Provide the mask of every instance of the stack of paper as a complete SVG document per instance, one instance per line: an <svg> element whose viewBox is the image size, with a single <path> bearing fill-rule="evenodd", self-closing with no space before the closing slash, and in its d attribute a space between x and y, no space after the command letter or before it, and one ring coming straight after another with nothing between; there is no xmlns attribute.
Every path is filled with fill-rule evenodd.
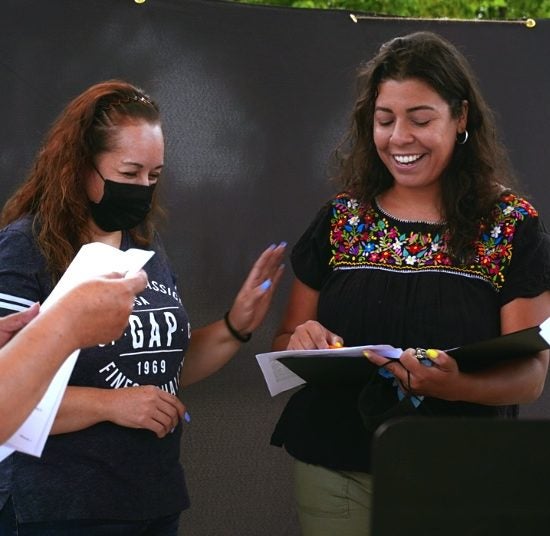
<svg viewBox="0 0 550 536"><path fill-rule="evenodd" d="M270 393L272 396L306 383L305 379L291 370L288 366L292 366L288 359L292 358L293 364L297 364L299 369L306 368L313 371L320 368L319 363L332 365L337 358L343 366L351 362L344 358L359 358L359 363L369 364L363 354L364 350L371 350L385 357L396 359L401 355L402 350L389 345L366 345L322 350L288 350L257 354L256 357ZM314 362L308 363L308 358L319 358ZM298 363L303 359L303 367ZM319 374L325 374L325 370L321 370ZM332 371L335 369L331 366Z"/></svg>

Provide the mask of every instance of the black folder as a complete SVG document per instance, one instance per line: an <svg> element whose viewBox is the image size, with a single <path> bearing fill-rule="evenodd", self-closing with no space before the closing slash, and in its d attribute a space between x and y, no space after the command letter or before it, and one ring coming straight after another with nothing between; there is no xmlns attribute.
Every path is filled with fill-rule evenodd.
<svg viewBox="0 0 550 536"><path fill-rule="evenodd" d="M363 355L359 356L328 356L324 355L316 357L295 357L291 356L279 358L278 361L284 365L307 382L318 385L340 385L364 383L373 375L373 367Z"/></svg>
<svg viewBox="0 0 550 536"><path fill-rule="evenodd" d="M333 385L362 384L369 380L374 370L370 363L363 355L363 350L369 347L353 347L346 355L338 355L339 350L320 350L316 352L310 352L306 355L292 355L292 352L284 352L284 356L278 358L278 361L307 382L319 385ZM535 326L490 339L446 350L449 355L461 361L465 369L470 369L470 362L475 368L499 361L530 355L550 348L550 344L541 333L541 326ZM550 323L550 318L544 321ZM354 354L354 348L358 349Z"/></svg>
<svg viewBox="0 0 550 536"><path fill-rule="evenodd" d="M541 326L535 326L487 340L478 342L447 350L445 351L455 359L478 359L494 361L511 359L536 353L543 350L550 348L548 341L540 334L541 330Z"/></svg>

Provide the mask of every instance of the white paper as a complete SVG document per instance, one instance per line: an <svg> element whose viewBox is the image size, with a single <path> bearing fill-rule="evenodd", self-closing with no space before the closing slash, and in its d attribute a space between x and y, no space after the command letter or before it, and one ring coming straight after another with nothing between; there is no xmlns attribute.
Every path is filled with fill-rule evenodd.
<svg viewBox="0 0 550 536"><path fill-rule="evenodd" d="M14 449L9 447L4 444L5 445L0 445L0 461L4 460L6 458L14 452Z"/></svg>
<svg viewBox="0 0 550 536"><path fill-rule="evenodd" d="M271 396L273 396L306 383L303 379L278 361L279 358L288 356L305 358L312 357L321 357L328 356L333 357L337 355L342 357L347 356L356 357L363 356L364 350L371 350L384 357L395 359L400 357L402 350L389 345L366 345L362 346L346 347L332 349L318 350L288 350L257 354L256 358L262 372Z"/></svg>
<svg viewBox="0 0 550 536"><path fill-rule="evenodd" d="M134 249L123 251L103 243L96 242L83 245L58 283L51 293L41 306L41 311L45 310L71 289L80 283L97 276L115 272L132 274L140 270L153 255L153 251ZM80 351L76 350L69 355L52 380L44 396L26 420L20 427L0 448L0 461L8 456L15 450L40 457L49 434L70 377Z"/></svg>

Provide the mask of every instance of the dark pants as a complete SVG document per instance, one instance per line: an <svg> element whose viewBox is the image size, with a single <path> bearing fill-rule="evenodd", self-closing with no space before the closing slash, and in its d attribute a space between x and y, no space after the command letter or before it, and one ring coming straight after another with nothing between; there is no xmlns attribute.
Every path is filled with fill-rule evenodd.
<svg viewBox="0 0 550 536"><path fill-rule="evenodd" d="M78 520L32 523L17 523L11 497L0 512L0 536L177 536L178 528L179 514L151 520L133 521L103 520Z"/></svg>

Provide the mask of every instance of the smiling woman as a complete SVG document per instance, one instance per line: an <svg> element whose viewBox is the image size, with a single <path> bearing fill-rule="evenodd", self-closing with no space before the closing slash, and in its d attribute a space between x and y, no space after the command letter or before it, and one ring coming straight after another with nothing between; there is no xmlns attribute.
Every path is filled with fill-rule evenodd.
<svg viewBox="0 0 550 536"><path fill-rule="evenodd" d="M427 84L417 79L400 80L388 80L381 83L375 105L373 139L379 157L391 174L394 180L391 190L382 192L378 199L379 204L396 216L403 219L419 218L426 221L438 222L444 219L443 208L440 203L441 187L439 179L449 164L457 137L466 130L468 101L464 101L457 117L453 117L451 108L445 100Z"/></svg>
<svg viewBox="0 0 550 536"><path fill-rule="evenodd" d="M27 180L8 201L1 216L4 228L0 230L0 294L10 299L0 302L0 316L10 313L9 302L22 306L44 301L81 246L94 240L125 250L132 248L153 249L156 253L146 266L150 282L134 301L127 327L117 340L83 349L75 366L41 459L15 453L0 465L0 532L3 536L96 535L102 534L176 536L180 513L189 505L183 469L179 461L182 420L189 416L178 396L179 386L192 384L219 370L262 323L282 273L283 244L270 246L260 255L224 318L191 332L189 317L180 299L175 275L154 226L158 180L164 164L164 142L158 107L142 90L124 81L114 80L93 85L69 103L49 132ZM108 305L110 300L98 295L98 303Z"/></svg>
<svg viewBox="0 0 550 536"><path fill-rule="evenodd" d="M508 361L455 360L443 350L541 324L550 314L550 240L534 207L516 193L504 149L498 141L491 111L482 97L466 60L453 45L434 33L422 32L396 38L383 45L374 58L359 69L357 98L347 142L340 148L338 177L343 191L324 205L291 252L295 279L285 315L273 344L274 349L324 349L339 343L347 345L386 344L406 349L387 371L388 360L370 351L366 357L373 364L368 384L323 386L307 385L291 397L273 433L272 444L283 446L295 459L295 494L304 536L365 536L368 532L372 493L370 448L375 427L386 419L402 415L475 416L516 416L517 404L535 400L542 391L548 366L548 351ZM414 348L426 348L430 361L418 359Z"/></svg>

